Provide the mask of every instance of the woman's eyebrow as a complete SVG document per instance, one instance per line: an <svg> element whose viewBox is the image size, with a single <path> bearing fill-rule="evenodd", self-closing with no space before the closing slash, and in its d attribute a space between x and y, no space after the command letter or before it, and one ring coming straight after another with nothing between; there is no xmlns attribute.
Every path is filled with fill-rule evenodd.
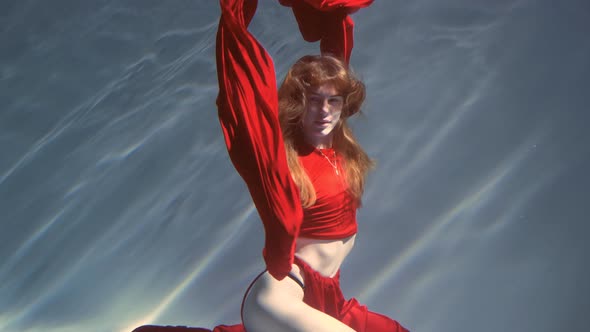
<svg viewBox="0 0 590 332"><path fill-rule="evenodd" d="M309 94L312 96L322 97L326 98L343 97L343 96L338 94L332 95L328 94L314 93L313 92Z"/></svg>

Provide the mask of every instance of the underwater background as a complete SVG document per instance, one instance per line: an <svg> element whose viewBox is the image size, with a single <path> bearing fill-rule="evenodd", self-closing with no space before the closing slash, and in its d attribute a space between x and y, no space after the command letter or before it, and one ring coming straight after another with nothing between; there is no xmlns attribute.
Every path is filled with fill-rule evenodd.
<svg viewBox="0 0 590 332"><path fill-rule="evenodd" d="M0 332L130 331L141 324L203 326L239 323L241 298L248 284L262 269L263 230L246 188L229 161L216 114L217 85L214 50L219 8L216 0L111 0L77 1L5 0L0 3ZM413 331L585 331L590 301L589 243L590 187L590 2L583 0L444 0L381 0L353 15L356 25L352 66L367 84L368 96L363 115L351 121L358 139L379 165L368 179L355 248L342 268L342 286L346 297L356 297L371 309L396 319ZM318 45L303 42L290 10L271 0L261 0L250 29L274 58L278 81L297 58L318 51Z"/></svg>

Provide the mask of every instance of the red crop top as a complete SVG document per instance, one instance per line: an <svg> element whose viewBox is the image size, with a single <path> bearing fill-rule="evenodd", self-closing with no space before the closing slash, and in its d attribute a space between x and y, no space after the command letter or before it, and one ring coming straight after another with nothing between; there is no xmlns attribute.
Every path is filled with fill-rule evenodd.
<svg viewBox="0 0 590 332"><path fill-rule="evenodd" d="M299 158L316 191L316 201L314 205L303 210L304 215L299 236L320 239L341 239L357 233L356 213L357 207L356 201L349 192L341 165L342 161L335 153L333 149L321 149L321 151L309 145L299 150ZM338 176L334 167L338 168Z"/></svg>
<svg viewBox="0 0 590 332"><path fill-rule="evenodd" d="M290 271L294 260L295 240L300 235L316 237L341 237L356 231L355 207L347 203L349 199L333 176L322 176L330 168L311 166L321 160L310 155L301 157L306 169L314 179L313 183L317 190L318 202L311 208L303 211L299 197L299 190L292 180L287 162L282 135L278 119L278 97L274 66L271 58L266 51L246 29L256 11L257 1L231 0L221 0L221 16L217 32L216 53L219 94L217 100L218 114L230 158L237 171L245 181L264 226L265 240L263 255L269 273L281 281ZM281 0L282 4L292 6L301 32L307 41L321 40L321 51L342 56L347 62L352 48L352 33L353 23L347 13L369 5L373 0ZM341 209L344 205L350 209Z"/></svg>

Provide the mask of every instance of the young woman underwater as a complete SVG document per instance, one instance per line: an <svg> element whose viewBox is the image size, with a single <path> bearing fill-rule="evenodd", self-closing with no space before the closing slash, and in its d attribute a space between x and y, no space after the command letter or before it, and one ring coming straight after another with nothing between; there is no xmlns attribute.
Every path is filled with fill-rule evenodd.
<svg viewBox="0 0 590 332"><path fill-rule="evenodd" d="M346 300L340 290L339 269L353 247L357 230L356 211L360 204L366 175L373 163L354 137L347 123L349 117L359 112L365 97L365 85L356 78L347 65L352 47L352 22L347 14L369 5L372 1L353 0L347 1L280 0L282 4L292 6L305 40L321 40L322 55L303 57L290 68L280 88L276 88L275 73L271 57L246 29L256 10L256 1L238 0L221 0L221 16L217 38L217 67L220 91L217 101L218 113L228 151L233 164L246 183L265 229L265 245L263 253L266 268L250 285L244 296L242 304L242 324L216 327L213 332L324 331L408 331L397 322L385 316L370 311L354 299ZM161 331L211 331L198 328L143 326L134 331L138 332Z"/></svg>

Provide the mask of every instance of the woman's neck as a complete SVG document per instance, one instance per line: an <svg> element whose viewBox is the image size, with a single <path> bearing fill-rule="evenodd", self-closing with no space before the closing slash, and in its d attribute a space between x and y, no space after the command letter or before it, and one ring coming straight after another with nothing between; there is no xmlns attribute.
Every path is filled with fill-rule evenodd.
<svg viewBox="0 0 590 332"><path fill-rule="evenodd" d="M305 138L305 143L317 149L327 149L332 148L332 138L330 137L326 137L321 139Z"/></svg>

